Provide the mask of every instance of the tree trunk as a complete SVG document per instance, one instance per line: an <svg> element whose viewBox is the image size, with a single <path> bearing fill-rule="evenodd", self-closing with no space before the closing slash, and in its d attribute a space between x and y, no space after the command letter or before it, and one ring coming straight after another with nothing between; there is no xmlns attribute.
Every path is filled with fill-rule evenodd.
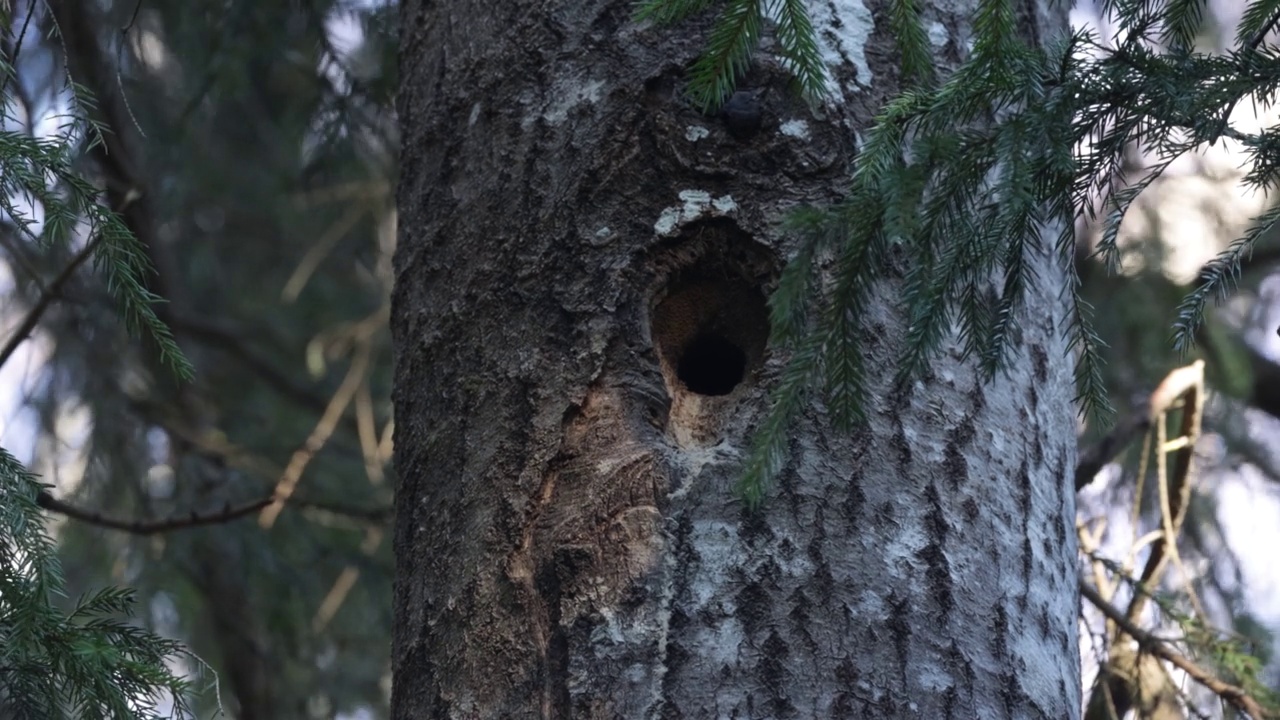
<svg viewBox="0 0 1280 720"><path fill-rule="evenodd" d="M897 56L880 3L814 3L813 17L835 74L832 99L815 115L795 94L767 39L741 89L757 94L765 112L762 129L733 136L719 119L701 115L682 98L686 67L703 49L706 19L665 29L636 25L630 0L408 2L402 7L400 239L394 305L397 496L393 718L1077 718L1080 704L1072 470L1075 444L1071 355L1064 343L1063 269L1049 254L1034 258L1039 285L1029 293L1011 370L989 384L949 345L927 376L903 392L890 384L905 324L888 281L862 320L874 392L867 425L852 434L831 428L817 399L791 430L791 463L755 513L746 512L732 490L784 358L768 346L766 297L793 245L777 223L791 207L838 199L853 161L856 134L894 89ZM925 8L940 62L952 64L968 40L970 5ZM1042 38L1064 27L1062 14L1034 4L1023 13L1024 32Z"/></svg>

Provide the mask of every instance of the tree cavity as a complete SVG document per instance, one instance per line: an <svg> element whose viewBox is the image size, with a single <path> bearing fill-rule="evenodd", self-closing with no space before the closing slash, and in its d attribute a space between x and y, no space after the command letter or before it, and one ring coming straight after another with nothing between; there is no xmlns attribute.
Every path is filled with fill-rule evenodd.
<svg viewBox="0 0 1280 720"><path fill-rule="evenodd" d="M680 445L707 445L718 441L724 418L744 389L754 385L754 376L763 361L768 334L768 314L763 287L772 267L764 253L731 223L715 222L700 225L680 244L667 252L665 278L654 294L649 324L668 392L672 400L668 426Z"/></svg>

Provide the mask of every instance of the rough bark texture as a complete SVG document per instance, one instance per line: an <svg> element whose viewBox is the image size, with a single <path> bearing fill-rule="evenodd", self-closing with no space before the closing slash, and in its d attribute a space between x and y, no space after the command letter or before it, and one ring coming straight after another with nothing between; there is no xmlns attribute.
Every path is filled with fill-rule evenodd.
<svg viewBox="0 0 1280 720"><path fill-rule="evenodd" d="M789 207L837 199L854 158L856 136L896 83L895 51L879 4L822 2L812 10L835 71L834 100L817 116L793 95L767 44L743 87L761 97L765 123L758 133L740 139L681 100L682 72L700 50L706 22L661 30L633 24L626 0L408 2L403 5L401 223L394 312L398 472L394 718L1075 718L1080 714L1072 470L1075 444L1070 360L1062 338L1061 268L1041 257L1011 372L985 385L952 347L912 389L891 391L902 328L891 281L863 319L869 366L878 373L869 424L853 434L832 430L817 401L793 429L792 462L757 514L745 513L732 488L783 358L768 348L764 300L791 248L776 226ZM952 63L966 45L968 6L925 9L940 59ZM1039 36L1061 27L1062 17L1028 5L1024 27Z"/></svg>

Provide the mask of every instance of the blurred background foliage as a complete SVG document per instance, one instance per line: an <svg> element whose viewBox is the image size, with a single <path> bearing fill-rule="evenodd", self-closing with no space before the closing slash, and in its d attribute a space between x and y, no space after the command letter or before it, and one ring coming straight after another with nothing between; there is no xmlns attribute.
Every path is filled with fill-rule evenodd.
<svg viewBox="0 0 1280 720"><path fill-rule="evenodd" d="M71 596L112 583L138 589L142 622L186 642L220 674L222 703L231 718L385 717L389 683L390 604L390 345L386 329L395 231L396 128L391 108L395 77L395 7L367 2L207 0L177 3L16 0L1 17L0 54L13 72L6 80L4 130L45 137L58 133L71 103L70 78L94 99L86 111L111 130L99 148L77 139L75 165L143 243L155 270L148 288L166 300L155 308L195 368L194 381L180 384L151 344L126 328L101 274L82 269L60 288L32 336L0 375L5 406L2 442L54 487L52 496L65 506L149 529L148 522L224 512L284 490L291 500L230 521L161 532L125 532L51 513ZM11 217L0 217L2 328L16 326L88 240L83 234L64 243L39 243ZM220 699L204 692L196 706L206 718Z"/></svg>
<svg viewBox="0 0 1280 720"><path fill-rule="evenodd" d="M193 382L179 384L151 344L126 329L101 273L78 271L58 292L32 336L0 371L1 442L54 486L51 518L72 597L109 583L138 589L143 623L187 643L219 673L222 691L195 698L202 717L219 705L240 720L387 716L391 606L390 350L386 327L394 240L396 7L371 2L206 0L166 3L107 0L13 0L0 28L0 55L14 73L5 82L4 130L44 137L57 132L71 100L68 77L91 94L90 116L112 129L103 147L79 142L75 164L146 245L158 310L196 370ZM1248 267L1235 298L1212 312L1200 342L1211 395L1194 506L1183 534L1193 585L1206 600L1212 622L1236 630L1268 658L1278 612L1249 602L1245 547L1230 543L1216 489L1246 468L1271 483L1257 492L1272 495L1280 470L1280 342L1276 339L1279 239L1270 237ZM1195 268L1224 247L1267 199L1240 207L1233 161L1199 160L1176 168L1144 198L1127 228L1126 272L1111 277L1089 257L1098 229L1081 224L1078 260L1098 331L1108 343L1108 383L1123 424L1167 372L1188 362L1169 349L1173 308L1195 280ZM41 244L10 218L0 217L0 327L10 328L31 310L88 240ZM1138 442L1081 495L1082 517L1127 511L1135 499ZM222 522L147 533L156 521L227 512L280 491L289 501ZM1203 42L1231 34L1234 2L1211 3ZM1158 515L1147 483L1140 521L1148 529ZM1109 429L1085 426L1081 442L1086 449ZM102 527L101 518L121 520L134 531ZM1188 177L1200 184L1196 202L1187 201ZM1076 23L1098 21L1077 8Z"/></svg>
<svg viewBox="0 0 1280 720"><path fill-rule="evenodd" d="M1091 254L1098 242L1107 205L1098 202L1099 221L1078 223L1076 260L1082 280L1081 293L1093 308L1093 325L1107 344L1105 374L1109 395L1118 412L1112 426L1082 423L1080 442L1082 457L1140 423L1158 384L1172 372L1202 358L1208 395L1191 478L1191 502L1179 538L1180 560L1155 589L1166 595L1145 617L1146 627L1186 640L1184 646L1208 668L1262 696L1280 686L1280 668L1273 660L1280 621L1280 574L1274 561L1280 514L1280 311L1280 232L1264 236L1238 276L1233 293L1208 310L1194 350L1186 357L1172 350L1172 329L1179 301L1198 284L1202 268L1244 232L1252 218L1275 205L1272 195L1244 192L1241 180L1249 169L1238 144L1228 141L1179 159L1135 203L1122 227L1123 271L1111 275ZM1078 521L1082 529L1096 530L1102 543L1082 566L1089 582L1089 561L1142 567L1141 536L1162 527L1159 494L1149 434L1131 434L1110 463L1078 494ZM1234 0L1208 0L1197 50L1213 54L1229 46L1245 3ZM1216 708L1211 696L1173 672L1183 716L1232 717L1232 711ZM1099 622L1086 611L1082 649L1088 700L1091 677L1110 651ZM1244 130L1274 127L1280 117L1275 107L1236 107L1231 124ZM1095 2L1081 1L1072 12L1072 22L1112 33ZM1129 178L1141 177L1157 158L1148 148L1133 147L1118 188ZM1106 717L1093 705L1085 718Z"/></svg>

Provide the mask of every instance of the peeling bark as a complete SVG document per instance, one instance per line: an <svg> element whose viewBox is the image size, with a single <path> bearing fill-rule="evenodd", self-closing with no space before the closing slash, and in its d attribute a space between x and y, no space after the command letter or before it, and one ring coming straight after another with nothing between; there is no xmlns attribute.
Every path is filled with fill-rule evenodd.
<svg viewBox="0 0 1280 720"><path fill-rule="evenodd" d="M1011 370L988 385L951 345L926 377L904 392L891 388L904 324L890 280L862 319L875 392L867 426L851 434L833 430L816 400L792 430L791 462L757 514L744 512L732 489L784 358L767 347L766 297L792 247L776 223L790 207L837 200L853 159L856 134L893 89L895 54L879 4L825 3L813 12L835 71L836 102L815 114L790 92L788 77L766 45L743 86L761 98L763 127L745 140L681 99L682 72L702 48L705 24L657 30L630 22L630 2L406 2L402 9L400 237L392 325L396 344L397 496L393 718L544 718L1079 717L1073 487L1075 437L1070 357L1062 336L1064 274L1055 257L1039 257ZM941 5L925 10L942 61L952 61L964 50L968 7ZM1062 17L1029 4L1027 32L1062 28Z"/></svg>

